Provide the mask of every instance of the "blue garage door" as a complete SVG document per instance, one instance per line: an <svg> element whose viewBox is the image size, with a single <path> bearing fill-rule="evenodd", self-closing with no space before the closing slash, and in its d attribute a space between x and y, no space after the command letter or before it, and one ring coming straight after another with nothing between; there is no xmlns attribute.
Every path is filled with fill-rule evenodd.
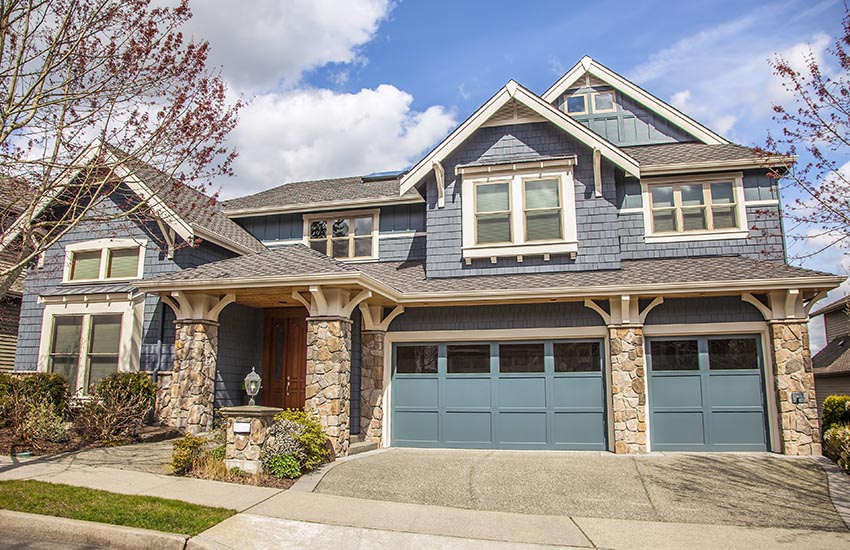
<svg viewBox="0 0 850 550"><path fill-rule="evenodd" d="M550 449L606 449L602 341L539 341L535 342L509 342L396 344L393 349L391 444L395 446L460 448Z"/></svg>
<svg viewBox="0 0 850 550"><path fill-rule="evenodd" d="M650 408L650 429L652 450L661 451L767 451L762 355L759 339L756 335L711 337L655 338L647 339L650 374L649 402Z"/></svg>

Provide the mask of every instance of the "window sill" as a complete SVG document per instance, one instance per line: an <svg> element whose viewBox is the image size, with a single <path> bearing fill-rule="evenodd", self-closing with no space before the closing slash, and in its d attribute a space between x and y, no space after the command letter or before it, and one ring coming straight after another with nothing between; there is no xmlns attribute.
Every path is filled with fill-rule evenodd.
<svg viewBox="0 0 850 550"><path fill-rule="evenodd" d="M527 256L549 254L564 254L575 253L579 250L576 242L559 242L557 243L543 243L515 244L488 246L464 247L463 252L463 258L487 258L494 257Z"/></svg>
<svg viewBox="0 0 850 550"><path fill-rule="evenodd" d="M725 240L734 239L746 239L749 235L749 231L745 230L723 231L721 232L668 234L656 235L645 235L645 242L652 243L688 242L693 241Z"/></svg>

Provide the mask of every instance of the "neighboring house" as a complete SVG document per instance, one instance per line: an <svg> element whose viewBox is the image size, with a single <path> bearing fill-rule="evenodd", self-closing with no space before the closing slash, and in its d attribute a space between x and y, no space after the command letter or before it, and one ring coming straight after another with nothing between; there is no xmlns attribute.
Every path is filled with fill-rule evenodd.
<svg viewBox="0 0 850 550"><path fill-rule="evenodd" d="M847 295L813 312L812 317L823 315L827 345L812 358L813 364L819 411L823 410L823 400L830 395L850 395L850 302Z"/></svg>
<svg viewBox="0 0 850 550"><path fill-rule="evenodd" d="M0 300L0 371L12 371L14 366L19 324L19 319L24 286L24 272L13 280L9 288ZM4 227L20 215L29 198L26 187L14 181L3 178L0 182L0 226ZM16 265L18 260L13 247L11 247L0 251L0 270Z"/></svg>
<svg viewBox="0 0 850 550"><path fill-rule="evenodd" d="M16 367L70 372L80 387L111 370L158 370L158 413L162 421L194 433L210 428L214 407L243 404L242 378L254 367L264 376L260 404L281 407L304 407L317 413L338 454L346 454L353 435L389 446L609 450L619 453L734 450L818 454L820 438L806 321L811 306L844 278L786 264L778 185L766 176L766 161L749 148L732 143L593 60L586 57L540 97L511 80L421 160L405 172L287 184L225 203L205 232L196 232L179 196L162 197L182 238L201 237L200 247L175 250L173 257L136 243L157 241L155 227L136 228L132 243L114 243L97 228L81 228L49 253L46 261L66 268L29 274ZM109 279L109 264L125 257L135 272ZM101 336L121 332L121 347L100 351ZM793 159L773 158L772 166L789 166ZM76 281L75 266L91 275ZM109 317L117 307L125 317Z"/></svg>

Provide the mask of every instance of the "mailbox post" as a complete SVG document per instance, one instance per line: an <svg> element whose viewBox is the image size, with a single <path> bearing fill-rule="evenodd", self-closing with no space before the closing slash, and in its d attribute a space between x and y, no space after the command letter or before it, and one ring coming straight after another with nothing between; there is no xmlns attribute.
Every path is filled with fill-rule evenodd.
<svg viewBox="0 0 850 550"><path fill-rule="evenodd" d="M226 422L226 447L225 464L228 469L239 468L249 473L256 474L262 472L262 463L260 459L262 447L267 437L268 428L274 422L274 417L284 409L253 405L243 406L223 408L219 411Z"/></svg>

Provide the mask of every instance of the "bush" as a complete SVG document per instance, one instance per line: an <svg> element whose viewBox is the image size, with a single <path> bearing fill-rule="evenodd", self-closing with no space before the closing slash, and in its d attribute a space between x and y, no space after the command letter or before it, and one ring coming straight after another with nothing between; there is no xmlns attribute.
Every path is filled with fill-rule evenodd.
<svg viewBox="0 0 850 550"><path fill-rule="evenodd" d="M102 441L132 438L143 423L154 403L156 387L147 374L138 372L136 373L115 373L101 380L90 389L90 399L82 403L77 415L77 422L86 437Z"/></svg>
<svg viewBox="0 0 850 550"><path fill-rule="evenodd" d="M19 430L24 441L36 447L42 442L62 443L68 440L68 426L64 418L55 412L55 404L48 398L44 397L30 403Z"/></svg>
<svg viewBox="0 0 850 550"><path fill-rule="evenodd" d="M62 442L68 440L68 431L65 421L68 409L69 397L69 385L67 380L60 375L48 373L34 373L21 376L3 374L0 379L0 424L9 426L17 438L34 447L38 448L42 442Z"/></svg>
<svg viewBox="0 0 850 550"><path fill-rule="evenodd" d="M822 413L823 429L825 431L835 424L845 424L850 423L850 396L844 395L830 395L824 400Z"/></svg>
<svg viewBox="0 0 850 550"><path fill-rule="evenodd" d="M272 457L268 460L266 467L269 473L274 476L280 478L294 479L301 475L301 462L298 457L292 454L280 454Z"/></svg>
<svg viewBox="0 0 850 550"><path fill-rule="evenodd" d="M51 373L35 373L17 377L15 384L20 393L30 398L34 402L46 399L57 415L64 417L67 413L70 396L70 388L68 380L62 375Z"/></svg>
<svg viewBox="0 0 850 550"><path fill-rule="evenodd" d="M190 472L194 462L202 456L207 440L202 437L187 434L182 438L176 440L173 444L172 458L171 465L175 474L181 475Z"/></svg>
<svg viewBox="0 0 850 550"><path fill-rule="evenodd" d="M281 472L285 468L281 465L286 463L285 469L288 473L293 458L299 463L299 473L310 471L331 459L331 452L326 435L317 418L312 414L300 410L288 409L275 416L275 421L269 428L266 441L263 447L262 459L265 469L271 473L273 468L277 467ZM287 456L292 458L285 460L276 457Z"/></svg>
<svg viewBox="0 0 850 550"><path fill-rule="evenodd" d="M824 454L836 461L837 464L846 471L850 472L850 425L846 424L835 424L824 433Z"/></svg>

